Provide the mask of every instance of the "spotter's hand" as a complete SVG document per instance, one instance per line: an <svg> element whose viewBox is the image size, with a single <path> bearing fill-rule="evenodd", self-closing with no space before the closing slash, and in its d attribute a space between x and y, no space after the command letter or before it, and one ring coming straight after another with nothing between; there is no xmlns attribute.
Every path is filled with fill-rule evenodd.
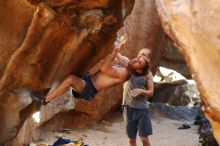
<svg viewBox="0 0 220 146"><path fill-rule="evenodd" d="M135 97L136 97L142 94L143 93L143 89L137 88L132 90L131 90L129 94L130 96Z"/></svg>

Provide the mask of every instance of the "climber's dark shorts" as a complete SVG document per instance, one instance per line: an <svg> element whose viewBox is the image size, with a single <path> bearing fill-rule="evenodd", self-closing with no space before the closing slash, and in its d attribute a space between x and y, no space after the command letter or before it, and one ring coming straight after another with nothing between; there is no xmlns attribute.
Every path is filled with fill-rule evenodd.
<svg viewBox="0 0 220 146"><path fill-rule="evenodd" d="M83 98L81 99L89 100L94 98L97 92L97 91L93 84L91 80L91 75L88 71L87 73L83 74L82 78L85 82L85 87L82 92L81 94L77 93L76 91L72 90L72 93L75 98Z"/></svg>
<svg viewBox="0 0 220 146"><path fill-rule="evenodd" d="M139 109L133 108L126 106L124 106L123 110L123 114L126 124L126 132L129 138L135 138L137 134L137 131L139 131L139 136L142 137L146 137L150 135L152 135L152 126L150 117L148 109Z"/></svg>

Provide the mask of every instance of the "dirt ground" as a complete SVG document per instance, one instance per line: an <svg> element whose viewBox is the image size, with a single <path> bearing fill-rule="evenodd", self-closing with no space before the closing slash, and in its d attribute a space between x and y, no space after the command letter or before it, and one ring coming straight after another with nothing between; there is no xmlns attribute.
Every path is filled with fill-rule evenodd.
<svg viewBox="0 0 220 146"><path fill-rule="evenodd" d="M119 116L112 121L103 121L96 125L81 129L65 129L61 132L54 132L51 136L46 138L45 141L49 144L53 144L54 140L55 142L60 135L64 138L69 138L73 140L77 140L81 139L90 146L128 146L128 140L125 133L125 129L123 120L122 116ZM198 141L199 135L197 134L198 126L192 125L190 129L178 129L179 126L184 123L191 124L194 122L192 121L177 121L165 118L166 117L152 117L153 131L154 134L150 137L151 146L198 146ZM138 137L137 142L137 146L141 146L141 143Z"/></svg>

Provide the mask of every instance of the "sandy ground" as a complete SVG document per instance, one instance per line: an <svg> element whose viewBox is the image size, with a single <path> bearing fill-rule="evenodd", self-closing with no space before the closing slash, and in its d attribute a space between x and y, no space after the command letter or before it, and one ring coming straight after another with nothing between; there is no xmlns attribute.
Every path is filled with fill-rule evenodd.
<svg viewBox="0 0 220 146"><path fill-rule="evenodd" d="M90 146L128 146L128 141L125 132L124 124L122 116L120 116L110 122L104 121L96 125L82 129L75 130L65 129L68 131L64 132L54 132L51 136L46 139L45 139L48 144L52 144L57 138L58 136L62 136L65 138L69 138L73 140L77 140L81 139L87 144ZM162 117L154 117L152 118L153 130L154 134L150 137L151 146L198 146L198 139L199 135L197 134L198 128L198 126L192 125L190 129L178 129L179 126L184 123L192 124L193 122L194 121L177 121L169 119ZM137 142L137 146L141 146L141 142L138 137Z"/></svg>

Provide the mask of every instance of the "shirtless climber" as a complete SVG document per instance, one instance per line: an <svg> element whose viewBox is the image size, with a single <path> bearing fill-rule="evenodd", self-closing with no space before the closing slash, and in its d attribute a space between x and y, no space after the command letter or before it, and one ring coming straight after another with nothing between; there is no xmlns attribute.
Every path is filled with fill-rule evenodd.
<svg viewBox="0 0 220 146"><path fill-rule="evenodd" d="M121 55L119 52L121 48L122 48L126 41L122 40L118 46L114 48L113 52L110 54L103 60L101 62L102 65L100 66L98 71L93 74L92 74L88 72L84 74L81 78L77 76L73 75L71 75L67 76L65 80L61 83L59 87L46 96L47 95L33 94L32 93L32 97L34 100L43 104L47 103L51 100L62 95L63 94L71 87L73 88L72 91L74 97L77 98L81 98L87 100L94 98L97 92L103 89L122 83L126 81L130 78L132 74L141 75L146 74L146 73L148 69L148 60L147 60L142 56L130 60L126 57ZM44 92L46 93L45 94L50 91L48 90Z"/></svg>

